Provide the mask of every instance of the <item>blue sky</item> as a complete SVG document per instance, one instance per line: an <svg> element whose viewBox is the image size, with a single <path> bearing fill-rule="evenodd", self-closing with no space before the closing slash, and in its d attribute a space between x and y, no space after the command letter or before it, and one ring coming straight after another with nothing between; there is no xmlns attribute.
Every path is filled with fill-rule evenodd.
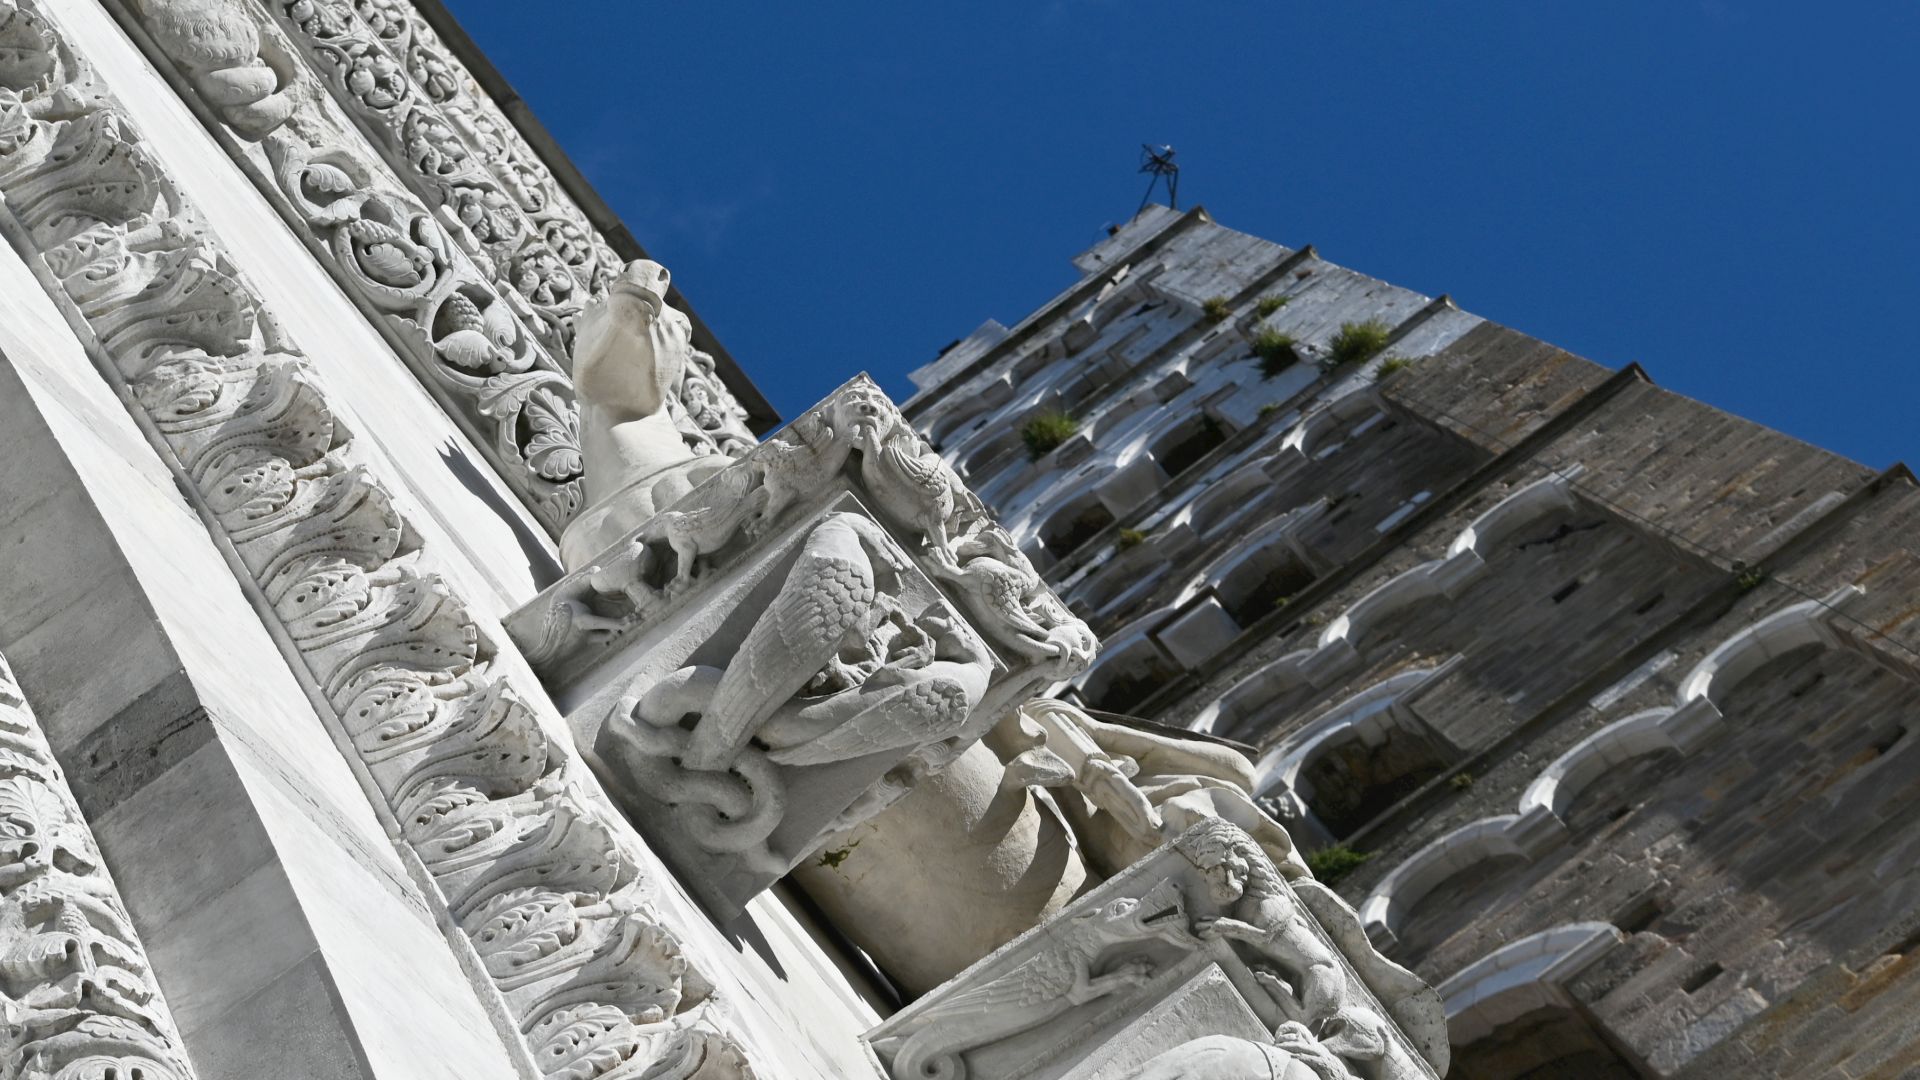
<svg viewBox="0 0 1920 1080"><path fill-rule="evenodd" d="M1659 383L1876 466L1920 461L1920 360L1910 342L1920 285L1920 3L1799 5L1680 0L1652 3L1147 3L1130 0L780 5L449 0L454 12L786 416L864 368L904 398L907 372L990 316L1012 323L1074 279L1068 259L1136 209L1146 181L1134 172L1140 142L1172 142L1183 165L1182 204L1202 203L1219 221L1426 293L1450 292L1461 306L1611 366L1639 360Z"/></svg>

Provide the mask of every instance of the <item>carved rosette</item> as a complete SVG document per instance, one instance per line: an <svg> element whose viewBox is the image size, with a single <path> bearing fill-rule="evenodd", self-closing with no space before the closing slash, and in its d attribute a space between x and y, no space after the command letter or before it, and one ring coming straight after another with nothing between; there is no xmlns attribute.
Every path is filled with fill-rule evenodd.
<svg viewBox="0 0 1920 1080"><path fill-rule="evenodd" d="M0 1058L6 1075L30 1080L62 1080L69 1077L138 1076L161 1080L191 1080L193 1073L128 916L48 744L5 661L0 656L0 1001L7 1006L0 1027Z"/></svg>
<svg viewBox="0 0 1920 1080"><path fill-rule="evenodd" d="M649 906L638 844L570 754L491 668L478 630L448 583L435 573L387 493L361 465L308 367L142 145L116 104L46 16L33 6L0 0L0 39L12 50L0 77L0 195L45 266L50 295L84 325L133 391L130 406L151 423L284 628L291 659L306 671L369 774L400 838L432 877L428 884L507 1008L503 1035L546 1075L574 1079L750 1076L741 1053L709 1017L712 989ZM0 979L53 978L49 1009L86 986L102 1016L53 1031L46 1055L133 1038L133 1025L159 1023L137 1006L150 999L136 949L116 948L124 922L97 889L68 898L7 880L9 929L87 936L80 954L98 972L59 984L52 953L9 953ZM379 269L378 286L444 306L465 295L504 375L525 357L522 336L504 342L477 297L445 285L419 288L444 257L418 219L383 218L361 206L340 213L341 246ZM43 879L93 865L78 818L53 815L44 792L51 776L0 738L0 817L16 867L41 867ZM446 337L471 327L465 307L445 320ZM145 1076L187 1076L160 1057ZM103 1057L101 1068L44 1075L110 1075L114 1063ZM544 382L525 392L520 409L533 408Z"/></svg>
<svg viewBox="0 0 1920 1080"><path fill-rule="evenodd" d="M587 300L602 293L622 262L512 126L409 4L388 0L275 0L263 9L248 0L129 0L129 11L210 116L235 137L229 148L298 231L309 236L348 291L378 315L382 328L437 397L483 446L511 487L556 535L580 508L577 410L569 376L574 321ZM707 360L689 366L669 412L695 453L738 455L755 444L745 414Z"/></svg>

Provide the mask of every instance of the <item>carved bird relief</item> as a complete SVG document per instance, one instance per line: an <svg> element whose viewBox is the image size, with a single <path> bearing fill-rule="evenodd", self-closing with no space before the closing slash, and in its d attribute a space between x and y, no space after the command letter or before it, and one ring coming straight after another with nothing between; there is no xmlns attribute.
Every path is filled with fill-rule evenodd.
<svg viewBox="0 0 1920 1080"><path fill-rule="evenodd" d="M993 659L983 644L961 625L941 614L923 615L919 624L933 639L932 660L914 666L889 664L880 668L851 693L838 695L811 710L802 709L798 720L819 733L770 751L769 758L782 765L803 766L846 760L884 751L915 748L960 733L987 689ZM776 740L773 732L765 731L770 744Z"/></svg>
<svg viewBox="0 0 1920 1080"><path fill-rule="evenodd" d="M818 672L836 658L850 634L864 639L877 593L874 572L867 549L885 554L889 544L873 523L854 514L832 514L807 537L799 557L773 601L750 630L721 677L710 703L690 736L681 763L690 770L724 770L777 708L799 693Z"/></svg>

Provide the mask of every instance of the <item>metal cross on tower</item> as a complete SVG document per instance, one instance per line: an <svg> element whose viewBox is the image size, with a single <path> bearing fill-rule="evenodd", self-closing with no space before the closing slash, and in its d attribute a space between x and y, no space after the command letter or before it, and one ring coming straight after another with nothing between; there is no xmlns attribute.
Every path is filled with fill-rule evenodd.
<svg viewBox="0 0 1920 1080"><path fill-rule="evenodd" d="M1177 194L1179 167L1174 161L1176 150L1170 145L1154 146L1150 144L1142 144L1141 165L1139 171L1150 175L1149 185L1135 216L1144 209L1150 200L1155 189L1164 180L1171 208L1178 210Z"/></svg>

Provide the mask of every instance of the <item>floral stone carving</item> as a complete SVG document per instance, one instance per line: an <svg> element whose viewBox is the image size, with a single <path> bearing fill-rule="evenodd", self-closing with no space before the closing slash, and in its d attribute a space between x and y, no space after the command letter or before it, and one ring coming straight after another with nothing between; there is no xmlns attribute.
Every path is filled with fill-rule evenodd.
<svg viewBox="0 0 1920 1080"><path fill-rule="evenodd" d="M247 0L127 0L126 9L163 72L169 72L237 163L358 304L544 527L557 536L583 504L580 424L570 378L575 322L588 298L603 296L620 269L617 256L410 4L306 0L258 5ZM712 357L695 351L671 390L666 412L693 455L737 456L754 443L744 411L715 373Z"/></svg>
<svg viewBox="0 0 1920 1080"><path fill-rule="evenodd" d="M177 468L183 492L205 510L210 530L231 549L291 662L306 673L322 717L357 758L371 798L486 998L506 1044L533 1074L570 1080L743 1080L752 1074L698 959L687 955L651 903L643 850L571 751L497 671L473 619L335 417L320 381L147 150L112 95L37 6L0 0L0 36L11 60L0 68L0 196L13 220L6 228L94 358L127 386L126 402ZM16 919L33 934L50 917L60 933L111 939L110 905L60 907L44 901ZM20 831L55 824L61 832L32 844L43 860L78 851L77 818L63 823L35 809L32 822L0 811ZM131 1049L48 1076L184 1075L161 1062L146 1073ZM79 1026L45 1053L84 1049L96 1035L131 1038L133 1016L113 1013ZM396 274L409 251L366 232L365 254ZM87 954L131 971L132 952L103 945ZM131 1002L137 980L112 976ZM71 988L105 987L89 974Z"/></svg>
<svg viewBox="0 0 1920 1080"><path fill-rule="evenodd" d="M135 1076L156 1080L192 1080L193 1074L127 914L50 749L4 658L0 658L0 1064L0 1073L23 1080L62 1080L85 1077Z"/></svg>
<svg viewBox="0 0 1920 1080"><path fill-rule="evenodd" d="M1432 1080L1446 1065L1444 1037L1435 1050L1409 1037L1402 1015L1445 1032L1436 998L1410 1010L1382 1002L1349 944L1325 927L1251 836L1227 820L1206 818L1035 928L902 1010L866 1036L895 1080L1016 1080L1033 1077L1115 1080L1132 1077L1269 1075L1334 1080ZM1233 1072L1243 1064L1263 1071Z"/></svg>
<svg viewBox="0 0 1920 1080"><path fill-rule="evenodd" d="M1080 670L1091 659L1093 636L1043 584L1009 538L864 376L601 551L507 620L508 630L546 680L611 788L637 823L672 822L650 837L718 915L733 912L831 836L875 815L979 738L1035 688ZM634 467L642 483L658 470L650 458Z"/></svg>

